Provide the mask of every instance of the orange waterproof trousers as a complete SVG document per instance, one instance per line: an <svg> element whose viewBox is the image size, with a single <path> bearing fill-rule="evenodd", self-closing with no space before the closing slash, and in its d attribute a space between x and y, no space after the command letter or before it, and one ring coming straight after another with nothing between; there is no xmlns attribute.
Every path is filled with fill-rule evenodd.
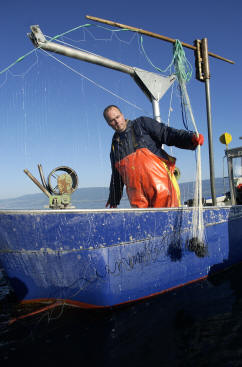
<svg viewBox="0 0 242 367"><path fill-rule="evenodd" d="M132 207L144 208L151 207L157 208L164 207L176 207L180 206L180 193L178 184L174 175L175 162L171 163L166 160L159 157L154 154L146 148L141 148L124 158L119 162L117 162L115 166L122 177L123 181L126 186L126 189L129 200Z"/></svg>

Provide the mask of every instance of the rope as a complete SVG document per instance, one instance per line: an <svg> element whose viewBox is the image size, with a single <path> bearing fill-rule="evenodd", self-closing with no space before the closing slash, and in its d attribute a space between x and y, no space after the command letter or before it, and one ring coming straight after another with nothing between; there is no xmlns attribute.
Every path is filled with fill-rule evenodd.
<svg viewBox="0 0 242 367"><path fill-rule="evenodd" d="M143 43L143 37L141 34L140 38L140 42L141 48L145 57L151 66L156 70L161 73L166 73L170 68L170 71L172 67L174 62L174 56L173 59L169 65L168 65L166 69L162 70L162 69L154 65L148 56L144 48ZM171 75L171 72L170 73Z"/></svg>
<svg viewBox="0 0 242 367"><path fill-rule="evenodd" d="M184 50L180 41L176 39L173 50L173 58L172 62L174 65L176 73L178 80L182 80L185 82L189 82L192 76L192 67L188 60L187 59Z"/></svg>
<svg viewBox="0 0 242 367"><path fill-rule="evenodd" d="M83 24L85 25L80 25L71 29L67 31L57 35L51 38L50 41L51 43L51 41L59 38L66 35L67 34L72 32L76 30L84 27L88 27L92 25L90 24Z"/></svg>
<svg viewBox="0 0 242 367"><path fill-rule="evenodd" d="M30 51L24 55L20 57L15 61L7 67L1 71L0 70L0 75L6 72L15 65L19 62L21 61L31 54L35 51L37 50L35 49L34 49Z"/></svg>
<svg viewBox="0 0 242 367"><path fill-rule="evenodd" d="M44 50L40 46L33 49L22 56L1 71L0 70L0 75L5 73L9 71L15 65L26 58L28 56L35 52L39 49L44 52L49 56L51 57L68 68L72 71L94 84L98 87L109 93L135 108L139 110L144 112L144 110L138 106L130 102L111 91L107 89L99 84L95 83L94 81L80 73L66 64ZM56 35L53 37L46 36L49 38L49 42L54 41L52 40L57 40L61 37L65 36L70 33L81 28L88 27L92 26L92 24L83 24L85 25L80 25L64 32ZM95 25L95 27L104 29L109 31L113 33L113 32L130 31L129 29L122 29L114 30L101 26ZM4 81L0 86L4 85L7 79L7 75ZM78 49L80 48L76 47L74 47ZM58 41L61 42L60 40ZM25 72L24 75L26 74Z"/></svg>
<svg viewBox="0 0 242 367"><path fill-rule="evenodd" d="M60 63L73 72L87 80L92 83L99 88L109 93L115 97L123 101L133 107L139 110L144 112L144 110L140 107L134 104L123 98L115 93L111 91L87 77L65 63L54 56L50 54L46 51L42 49L40 50L45 53L50 57L54 59L58 62Z"/></svg>
<svg viewBox="0 0 242 367"><path fill-rule="evenodd" d="M170 75L173 65L175 68L175 72L178 78L182 79L187 82L191 79L192 75L192 67L185 55L185 53L181 43L179 40L176 40L173 49L173 57L171 63L164 69L162 69L154 65L151 60L148 56L146 51L145 50L143 42L143 37L144 36L140 35L140 40L141 48L145 57L151 66L156 70L161 73L166 73L169 69L170 71Z"/></svg>
<svg viewBox="0 0 242 367"><path fill-rule="evenodd" d="M62 301L55 300L52 304L45 306L44 307L32 312L13 318L8 321L8 324L11 325L17 321L24 319L28 317L30 317L48 310L61 306L65 305L65 301L64 300Z"/></svg>
<svg viewBox="0 0 242 367"><path fill-rule="evenodd" d="M0 70L0 75L6 72L15 65L26 58L26 57L30 55L38 49L42 48L40 46L33 49L17 59L17 60L12 63L11 64L1 71ZM80 25L67 31L57 35L53 37L48 41L52 42L51 41L59 38L71 32L80 28L85 27L91 26L91 24L83 24L85 25Z"/></svg>
<svg viewBox="0 0 242 367"><path fill-rule="evenodd" d="M22 56L20 57L8 66L2 70L0 71L0 75L6 72L10 69L15 65L26 58L28 56L32 54L36 50L41 48L41 46L39 46L28 52ZM94 25L88 23L86 24L80 25L64 32L56 35L55 36L50 38L49 41L50 42L58 39L61 37L65 36L70 33L74 31L84 27L89 27ZM101 26L95 25L95 27L100 28L102 28L109 31L114 32L129 31L129 29L120 29L114 30Z"/></svg>

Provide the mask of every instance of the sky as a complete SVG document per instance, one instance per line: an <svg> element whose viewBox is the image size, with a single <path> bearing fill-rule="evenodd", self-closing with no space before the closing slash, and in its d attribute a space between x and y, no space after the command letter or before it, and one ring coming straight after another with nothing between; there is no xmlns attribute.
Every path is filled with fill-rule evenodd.
<svg viewBox="0 0 242 367"><path fill-rule="evenodd" d="M225 146L219 142L219 136L226 131L232 135L231 148L242 145L239 139L242 134L241 112L242 66L242 2L238 0L223 1L205 0L197 6L194 1L189 0L168 2L162 1L144 2L123 0L122 2L91 0L87 2L71 0L64 2L53 0L44 0L38 3L27 0L4 2L1 7L0 18L0 39L1 47L0 70L0 130L1 141L0 145L2 177L1 182L0 199L18 197L22 195L41 192L22 170L27 169L40 181L37 165L41 163L46 179L53 169L63 165L73 168L79 176L79 187L109 187L111 170L109 158L110 146L113 132L103 119L102 112L107 105L114 104L120 107L126 118L133 119L142 115L153 117L152 105L147 97L138 87L129 75L95 65L54 54L47 54L40 50L35 50L22 60L3 72L20 57L26 55L34 48L27 35L30 31L30 26L38 24L46 38L55 36L81 25L91 24L63 36L60 41L128 65L138 67L151 72L157 72L154 66L164 70L170 64L173 54L172 44L143 35L144 50L150 61L146 58L141 46L141 38L136 33L125 31L88 20L84 16L89 15L140 28L191 44L197 39L207 38L209 51L234 61L233 65L217 59L210 57L210 81L215 177L222 177L224 173L224 154ZM192 79L186 84L198 131L204 135L205 140L202 150L202 179L209 179L209 158L205 90L205 84L195 79L194 54L192 50L184 49L193 70ZM160 109L162 121L178 129L184 129L177 86L170 88L160 102ZM181 172L181 182L193 181L195 177L196 161L196 152L166 147L166 151L177 158L177 165ZM189 123L189 129L193 131L193 126Z"/></svg>

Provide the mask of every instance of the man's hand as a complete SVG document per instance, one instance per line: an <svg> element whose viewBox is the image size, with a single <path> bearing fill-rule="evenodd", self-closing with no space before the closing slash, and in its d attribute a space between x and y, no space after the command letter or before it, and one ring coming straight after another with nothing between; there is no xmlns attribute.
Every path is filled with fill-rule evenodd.
<svg viewBox="0 0 242 367"><path fill-rule="evenodd" d="M238 192L239 191L242 191L242 184L240 183L237 187Z"/></svg>
<svg viewBox="0 0 242 367"><path fill-rule="evenodd" d="M110 205L110 201L108 200L105 206L107 208L117 208L117 205Z"/></svg>
<svg viewBox="0 0 242 367"><path fill-rule="evenodd" d="M192 137L192 142L196 148L198 145L203 145L204 141L204 136L201 134L198 135L198 137L195 133Z"/></svg>

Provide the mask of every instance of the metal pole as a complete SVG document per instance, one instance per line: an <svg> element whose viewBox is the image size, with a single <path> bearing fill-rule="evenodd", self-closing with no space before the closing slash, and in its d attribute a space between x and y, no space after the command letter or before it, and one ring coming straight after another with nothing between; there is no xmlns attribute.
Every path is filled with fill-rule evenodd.
<svg viewBox="0 0 242 367"><path fill-rule="evenodd" d="M39 45L42 49L56 53L73 58L74 58L91 63L99 65L129 74L130 76L134 75L134 71L133 68L123 64L114 61L103 57L101 56L85 52L61 45L51 42L47 42L45 43L39 43Z"/></svg>
<svg viewBox="0 0 242 367"><path fill-rule="evenodd" d="M161 122L160 112L159 101L155 100L157 99L152 98L153 115L153 116L156 121Z"/></svg>
<svg viewBox="0 0 242 367"><path fill-rule="evenodd" d="M39 27L40 26L31 26L32 33L29 36L32 42L38 47L42 49L73 58L95 64L123 72L128 74L134 76L135 72L133 68L129 66L95 54L86 52L52 42L48 42L45 38Z"/></svg>
<svg viewBox="0 0 242 367"><path fill-rule="evenodd" d="M212 137L212 124L211 109L210 88L210 74L209 69L208 52L207 39L205 38L203 39L202 40L202 54L204 71L205 87L206 97L207 119L208 137L209 151L210 173L210 185L211 189L212 201L213 205L216 206L216 198L215 185L214 164L213 146Z"/></svg>
<svg viewBox="0 0 242 367"><path fill-rule="evenodd" d="M159 101L154 98L152 98L152 103L153 113L153 117L156 121L161 122L160 110ZM163 145L162 143L161 148L164 149L164 144Z"/></svg>
<svg viewBox="0 0 242 367"><path fill-rule="evenodd" d="M226 153L227 157L228 170L229 180L230 188L231 200L231 204L234 205L236 204L235 196L236 198L235 191L234 182L233 177L234 177L233 173L233 169L232 158L227 156L229 155L227 154Z"/></svg>

